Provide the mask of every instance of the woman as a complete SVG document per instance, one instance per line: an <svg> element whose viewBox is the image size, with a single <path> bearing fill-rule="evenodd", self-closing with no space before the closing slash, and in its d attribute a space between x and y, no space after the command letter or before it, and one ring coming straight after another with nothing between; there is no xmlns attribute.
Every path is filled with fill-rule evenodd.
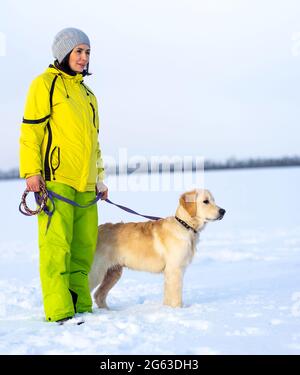
<svg viewBox="0 0 300 375"><path fill-rule="evenodd" d="M79 29L67 28L62 30L55 36L52 48L54 59L54 65L50 65L45 72L33 80L28 93L20 136L20 176L26 179L26 189L37 193L42 186L82 205L86 205L95 198L95 191L103 193L102 199L107 199L109 189L103 184L104 172L98 138L99 128L98 109L96 97L83 81L83 77L88 74L90 51L90 42L88 36ZM88 283L88 276L96 246L98 221L96 204L86 208L79 208L59 200L55 200L55 211L48 228L48 216L43 212L38 216L40 261L40 273L46 321L63 322L73 317L75 313L92 312L92 303Z"/></svg>

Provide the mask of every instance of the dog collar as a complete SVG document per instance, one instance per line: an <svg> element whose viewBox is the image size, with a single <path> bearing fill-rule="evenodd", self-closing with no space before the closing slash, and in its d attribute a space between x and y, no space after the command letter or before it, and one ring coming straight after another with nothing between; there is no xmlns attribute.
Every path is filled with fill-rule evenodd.
<svg viewBox="0 0 300 375"><path fill-rule="evenodd" d="M175 219L185 227L185 228L193 230L194 233L197 234L197 232L194 228L189 225L184 221L176 216L175 215Z"/></svg>

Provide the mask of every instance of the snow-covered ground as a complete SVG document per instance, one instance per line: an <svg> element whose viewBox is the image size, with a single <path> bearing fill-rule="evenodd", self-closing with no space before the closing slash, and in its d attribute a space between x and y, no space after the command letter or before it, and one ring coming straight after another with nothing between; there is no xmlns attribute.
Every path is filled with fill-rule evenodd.
<svg viewBox="0 0 300 375"><path fill-rule="evenodd" d="M108 299L111 310L98 310L95 306L93 314L85 314L85 324L60 326L44 321L38 270L38 254L36 232L36 218L28 218L18 213L18 204L25 185L23 181L12 181L0 182L1 205L0 280L0 354L300 354L300 198L300 168L272 169L208 172L205 176L205 187L211 190L218 204L226 209L227 213L222 221L208 224L201 236L196 256L186 272L184 282L184 309L173 309L162 305L163 276L125 270L121 280L112 290ZM179 192L123 192L111 191L110 199L145 214L160 216L168 216L175 213ZM99 222L135 221L142 220L102 201L99 206Z"/></svg>

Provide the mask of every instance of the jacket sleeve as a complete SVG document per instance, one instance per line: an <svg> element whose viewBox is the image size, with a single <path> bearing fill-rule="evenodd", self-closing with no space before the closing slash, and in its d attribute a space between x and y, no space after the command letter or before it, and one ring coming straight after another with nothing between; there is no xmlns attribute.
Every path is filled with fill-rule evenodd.
<svg viewBox="0 0 300 375"><path fill-rule="evenodd" d="M20 178L26 178L35 175L41 174L43 170L41 156L41 146L44 136L45 127L50 117L51 108L50 110L49 88L43 77L39 76L31 83L27 96L24 113L23 121L21 126L20 145Z"/></svg>
<svg viewBox="0 0 300 375"><path fill-rule="evenodd" d="M103 181L105 177L104 162L103 164L102 153L100 147L99 140L97 143L97 161L96 165L97 169L97 177L96 182ZM98 105L97 100L95 100L96 110L96 124L98 135L99 133L100 123L99 118Z"/></svg>

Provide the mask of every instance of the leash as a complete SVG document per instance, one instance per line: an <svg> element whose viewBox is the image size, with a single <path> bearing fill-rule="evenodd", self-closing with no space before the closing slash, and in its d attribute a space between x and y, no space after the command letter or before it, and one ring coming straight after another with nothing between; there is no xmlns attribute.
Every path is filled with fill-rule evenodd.
<svg viewBox="0 0 300 375"><path fill-rule="evenodd" d="M98 202L102 198L103 193L99 192L96 196L92 201L85 205L81 205L74 201L64 197L50 190L48 190L43 186L41 186L41 192L35 192L34 194L36 203L39 206L37 210L32 210L28 207L26 202L26 198L30 191L25 190L22 196L21 201L19 205L19 210L23 215L27 216L31 216L36 215L43 211L48 217L47 230L49 226L53 215L55 210L55 206L54 199L55 198L76 207L83 208L87 208ZM110 204L114 205L125 211L148 219L153 220L158 220L162 218L160 217L146 215L143 215L127 207L117 204L113 202L107 198L105 201ZM53 207L52 211L48 209L47 202L48 198L51 202Z"/></svg>
<svg viewBox="0 0 300 375"><path fill-rule="evenodd" d="M125 211L142 217L147 218L151 220L156 220L163 219L160 217L145 215L140 214L133 210L124 206L119 205L115 203L114 203L108 199L105 200L105 201L111 204L116 206Z"/></svg>

